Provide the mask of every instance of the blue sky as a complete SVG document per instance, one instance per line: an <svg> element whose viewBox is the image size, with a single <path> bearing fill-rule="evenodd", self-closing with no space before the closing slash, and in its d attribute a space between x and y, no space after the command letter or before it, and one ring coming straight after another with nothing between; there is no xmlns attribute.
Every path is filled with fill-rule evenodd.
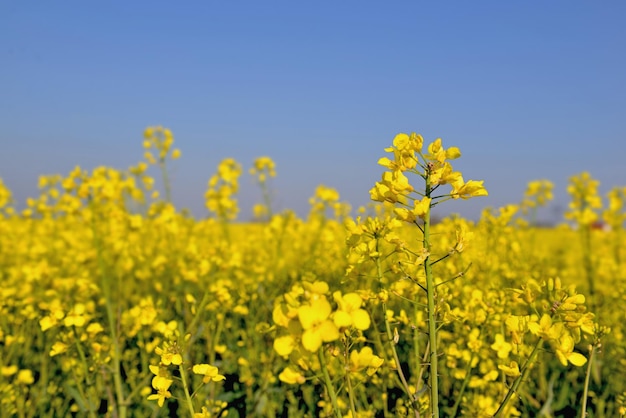
<svg viewBox="0 0 626 418"><path fill-rule="evenodd" d="M398 132L416 131L428 141L441 137L445 146L458 146L464 155L454 165L468 179L484 179L491 196L440 207L475 219L483 206L498 206L519 201L528 181L547 177L556 184L557 203L543 214L556 220L558 208L567 206L566 186L568 177L586 170L601 181L601 191L626 184L626 2L542 1L372 2L358 1L228 1L28 2L0 1L0 175L19 201L35 194L38 174L67 173L76 165L89 169L102 164L124 169L142 158L142 133L145 126L160 125L171 128L184 156L172 166L174 203L204 217L203 197L207 182L221 159L232 156L247 169L256 156L267 155L276 160L278 176L273 183L276 206L307 214L309 198L318 184L334 187L355 207L369 202L368 191L384 170L375 163ZM248 218L260 194L249 177L242 178L242 219Z"/></svg>

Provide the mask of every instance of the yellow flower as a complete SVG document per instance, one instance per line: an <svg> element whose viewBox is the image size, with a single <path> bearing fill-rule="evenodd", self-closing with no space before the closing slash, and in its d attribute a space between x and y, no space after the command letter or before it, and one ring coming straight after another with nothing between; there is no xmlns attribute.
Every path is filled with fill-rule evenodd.
<svg viewBox="0 0 626 418"><path fill-rule="evenodd" d="M0 374L3 376L10 376L18 372L18 367L14 365L10 365L12 366L2 366Z"/></svg>
<svg viewBox="0 0 626 418"><path fill-rule="evenodd" d="M426 156L427 159L437 161L440 163L443 163L446 157L446 152L442 146L442 142L441 138L437 138L437 139L428 145L428 153Z"/></svg>
<svg viewBox="0 0 626 418"><path fill-rule="evenodd" d="M508 366L506 365L498 365L498 369L502 370L503 371L505 375L512 377L516 377L520 376L520 372L518 363L514 361L511 361Z"/></svg>
<svg viewBox="0 0 626 418"><path fill-rule="evenodd" d="M85 312L85 305L81 303L74 305L72 310L68 313L63 322L66 327L83 327L88 319L84 316Z"/></svg>
<svg viewBox="0 0 626 418"><path fill-rule="evenodd" d="M168 390L173 382L173 380L165 376L167 371L157 366L151 365L149 367L150 371L156 376L152 380L152 387L157 390L157 393L152 395L148 396L147 400L157 400L159 406L162 407L164 403L165 399L169 398L173 395Z"/></svg>
<svg viewBox="0 0 626 418"><path fill-rule="evenodd" d="M468 347L471 351L476 353L481 349L482 345L482 341L479 339L480 335L480 330L477 328L475 328L470 332L467 344Z"/></svg>
<svg viewBox="0 0 626 418"><path fill-rule="evenodd" d="M384 359L373 354L371 347L365 346L360 352L355 350L350 352L350 357L351 371L356 372L360 371L365 368L367 375L372 376L377 370L384 362Z"/></svg>
<svg viewBox="0 0 626 418"><path fill-rule="evenodd" d="M193 418L211 418L212 416L212 415L207 408L203 406L201 409L201 412L196 412L194 413Z"/></svg>
<svg viewBox="0 0 626 418"><path fill-rule="evenodd" d="M414 190L413 188L409 183L408 178L400 171L395 171L391 172L383 172L381 182L376 183L374 188L370 190L370 195L373 200L380 201L385 201L393 203L399 202L403 203L406 202L406 195Z"/></svg>
<svg viewBox="0 0 626 418"><path fill-rule="evenodd" d="M333 315L333 321L338 328L343 328L354 327L360 330L365 330L369 328L371 322L369 314L364 310L360 308L362 304L362 299L357 293L349 293L342 296L340 291L336 291L333 295L334 300L337 302L339 308Z"/></svg>
<svg viewBox="0 0 626 418"><path fill-rule="evenodd" d="M463 252L467 247L468 243L472 240L474 236L473 232L467 230L466 226L462 226L455 231L456 239L456 243L453 250L459 253Z"/></svg>
<svg viewBox="0 0 626 418"><path fill-rule="evenodd" d="M52 316L48 315L40 319L39 323L42 331L44 331L44 332L49 329L56 325L59 322Z"/></svg>
<svg viewBox="0 0 626 418"><path fill-rule="evenodd" d="M417 217L424 219L424 218L430 209L431 201L432 199L428 197L424 197L424 198L418 201L417 199L414 203L414 205L413 214Z"/></svg>
<svg viewBox="0 0 626 418"><path fill-rule="evenodd" d="M567 366L568 362L576 366L580 366L584 365L587 361L586 357L579 353L574 352L574 340L569 334L565 333L561 337L558 342L555 353L557 357L563 366Z"/></svg>
<svg viewBox="0 0 626 418"><path fill-rule="evenodd" d="M582 294L578 294L571 296L567 297L559 307L560 310L567 311L573 311L577 309L579 305L583 305L585 302L585 296Z"/></svg>
<svg viewBox="0 0 626 418"><path fill-rule="evenodd" d="M539 336L545 340L550 340L557 339L561 334L564 326L560 323L553 323L552 318L547 314L543 314L539 322L533 321L528 324L528 330L535 335Z"/></svg>
<svg viewBox="0 0 626 418"><path fill-rule="evenodd" d="M292 351L295 347L295 342L292 336L289 335L276 338L273 345L276 352L281 356L287 358Z"/></svg>
<svg viewBox="0 0 626 418"><path fill-rule="evenodd" d="M32 371L28 369L23 369L18 372L17 377L16 379L18 383L23 383L21 384L29 385L33 383L34 381L34 377Z"/></svg>
<svg viewBox="0 0 626 418"><path fill-rule="evenodd" d="M148 396L147 400L157 400L159 407L162 407L164 403L165 399L169 398L173 395L166 389L159 389L156 394L151 394L153 395Z"/></svg>
<svg viewBox="0 0 626 418"><path fill-rule="evenodd" d="M295 370L291 367L286 367L279 375L279 380L285 383L290 384L302 384L306 381L304 376L299 372Z"/></svg>
<svg viewBox="0 0 626 418"><path fill-rule="evenodd" d="M178 351L178 346L175 344L170 344L164 343L165 350L158 347L155 349L155 353L161 357L161 363L166 366L171 364L176 365L181 365L183 361L182 355Z"/></svg>
<svg viewBox="0 0 626 418"><path fill-rule="evenodd" d="M193 366L192 370L194 374L204 375L203 380L204 383L208 383L210 380L215 382L225 380L225 376L218 373L218 368L209 364L198 364Z"/></svg>
<svg viewBox="0 0 626 418"><path fill-rule="evenodd" d="M296 308L283 303L275 304L272 314L272 318L274 323L285 328L288 328L290 323L293 319L297 317L297 310Z"/></svg>
<svg viewBox="0 0 626 418"><path fill-rule="evenodd" d="M453 189L451 193L452 197L456 199L457 198L468 199L473 197L482 196L488 196L488 191L484 188L482 179L481 181L470 180L463 184L453 184Z"/></svg>
<svg viewBox="0 0 626 418"><path fill-rule="evenodd" d="M57 341L58 342L55 342L51 348L49 355L52 357L63 353L67 351L68 347L67 345L61 342Z"/></svg>
<svg viewBox="0 0 626 418"><path fill-rule="evenodd" d="M166 369L153 365L149 365L150 371L155 375L153 378L151 383L153 388L159 390L166 390L169 388L173 381L172 379L169 379L169 375Z"/></svg>
<svg viewBox="0 0 626 418"><path fill-rule="evenodd" d="M331 312L331 307L325 297L313 300L310 305L301 306L298 310L298 317L304 331L302 338L302 344L307 351L316 352L320 347L323 342L328 342L333 341L339 338L339 333L337 328L333 322L328 319Z"/></svg>
<svg viewBox="0 0 626 418"><path fill-rule="evenodd" d="M512 349L512 345L505 341L503 334L496 334L495 341L491 346L492 349L497 352L497 357L503 359L508 358L509 354Z"/></svg>

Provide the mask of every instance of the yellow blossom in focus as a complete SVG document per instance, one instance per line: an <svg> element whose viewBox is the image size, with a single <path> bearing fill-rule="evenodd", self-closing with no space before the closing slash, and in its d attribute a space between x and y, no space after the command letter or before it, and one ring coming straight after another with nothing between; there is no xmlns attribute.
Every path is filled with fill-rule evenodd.
<svg viewBox="0 0 626 418"><path fill-rule="evenodd" d="M182 355L178 352L178 346L175 344L171 344L165 343L163 349L159 347L155 348L155 353L161 357L161 363L166 366L171 364L176 365L181 365L183 361Z"/></svg>
<svg viewBox="0 0 626 418"><path fill-rule="evenodd" d="M350 352L350 370L353 372L358 372L366 368L366 375L372 376L384 362L384 359L373 354L373 350L369 346L365 346L359 351L354 350Z"/></svg>
<svg viewBox="0 0 626 418"><path fill-rule="evenodd" d="M563 366L567 366L568 362L576 366L583 366L587 361L586 357L579 353L573 351L574 349L574 339L568 334L563 334L556 345L556 350L555 354Z"/></svg>
<svg viewBox="0 0 626 418"><path fill-rule="evenodd" d="M320 347L323 342L328 342L333 341L339 338L339 332L332 320L328 319L331 313L331 307L327 300L323 297L318 299L313 300L310 305L304 305L298 309L298 317L304 331L302 335L302 344L307 351L316 352Z"/></svg>
<svg viewBox="0 0 626 418"><path fill-rule="evenodd" d="M333 321L338 328L343 328L354 327L360 330L365 330L369 328L371 321L369 315L361 306L363 302L361 297L355 293L350 293L343 295L338 291L332 294L334 299L338 305L338 310L333 315Z"/></svg>
<svg viewBox="0 0 626 418"><path fill-rule="evenodd" d="M198 364L193 366L192 371L196 374L203 375L203 382L207 384L210 380L215 382L225 380L225 376L218 373L218 368L209 364Z"/></svg>

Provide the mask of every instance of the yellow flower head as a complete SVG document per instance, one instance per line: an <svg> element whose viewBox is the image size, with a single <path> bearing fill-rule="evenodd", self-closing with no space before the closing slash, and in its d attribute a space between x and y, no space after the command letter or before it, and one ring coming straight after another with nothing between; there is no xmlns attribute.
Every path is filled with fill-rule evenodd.
<svg viewBox="0 0 626 418"><path fill-rule="evenodd" d="M293 367L289 366L284 369L279 375L279 380L285 383L290 384L302 384L306 381L304 376L300 372L296 371Z"/></svg>
<svg viewBox="0 0 626 418"><path fill-rule="evenodd" d="M218 373L218 368L209 364L198 364L193 366L192 371L196 374L203 375L203 382L207 384L210 380L215 382L225 380L225 376Z"/></svg>
<svg viewBox="0 0 626 418"><path fill-rule="evenodd" d="M371 322L369 314L363 309L361 309L362 299L357 293L350 293L342 295L340 291L336 291L333 295L334 300L337 302L339 308L333 315L333 321L338 328L346 328L353 327L360 330L365 330L369 328Z"/></svg>
<svg viewBox="0 0 626 418"><path fill-rule="evenodd" d="M328 342L333 341L339 338L339 332L335 324L329 318L331 311L331 307L325 297L323 297L311 301L310 305L303 305L298 310L298 317L304 331L302 337L302 344L305 349L311 352L315 352L319 349L323 342Z"/></svg>

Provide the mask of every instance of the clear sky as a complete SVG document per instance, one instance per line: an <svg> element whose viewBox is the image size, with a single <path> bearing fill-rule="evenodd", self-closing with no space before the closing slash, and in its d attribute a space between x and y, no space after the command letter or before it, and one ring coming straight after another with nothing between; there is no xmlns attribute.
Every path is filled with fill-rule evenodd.
<svg viewBox="0 0 626 418"><path fill-rule="evenodd" d="M88 169L102 164L124 169L142 158L142 131L150 124L170 127L184 156L172 167L174 203L204 217L203 197L207 181L222 158L233 157L247 169L256 156L268 155L276 161L278 175L273 184L276 206L307 214L309 199L318 183L333 187L355 207L369 202L369 191L384 169L375 163L398 132L419 132L429 141L441 136L444 146L458 146L464 155L454 165L468 179L484 179L491 196L440 207L444 212L453 211L475 219L482 207L519 202L528 181L547 177L556 184L557 207L567 206L566 186L568 177L586 170L601 181L601 191L626 184L626 4L622 1L329 1L57 1L37 2L1 0L0 5L0 175L19 201L36 194L38 174L68 174L76 164ZM242 178L242 219L250 218L252 204L261 197L250 177ZM555 207L546 216L557 217Z"/></svg>

